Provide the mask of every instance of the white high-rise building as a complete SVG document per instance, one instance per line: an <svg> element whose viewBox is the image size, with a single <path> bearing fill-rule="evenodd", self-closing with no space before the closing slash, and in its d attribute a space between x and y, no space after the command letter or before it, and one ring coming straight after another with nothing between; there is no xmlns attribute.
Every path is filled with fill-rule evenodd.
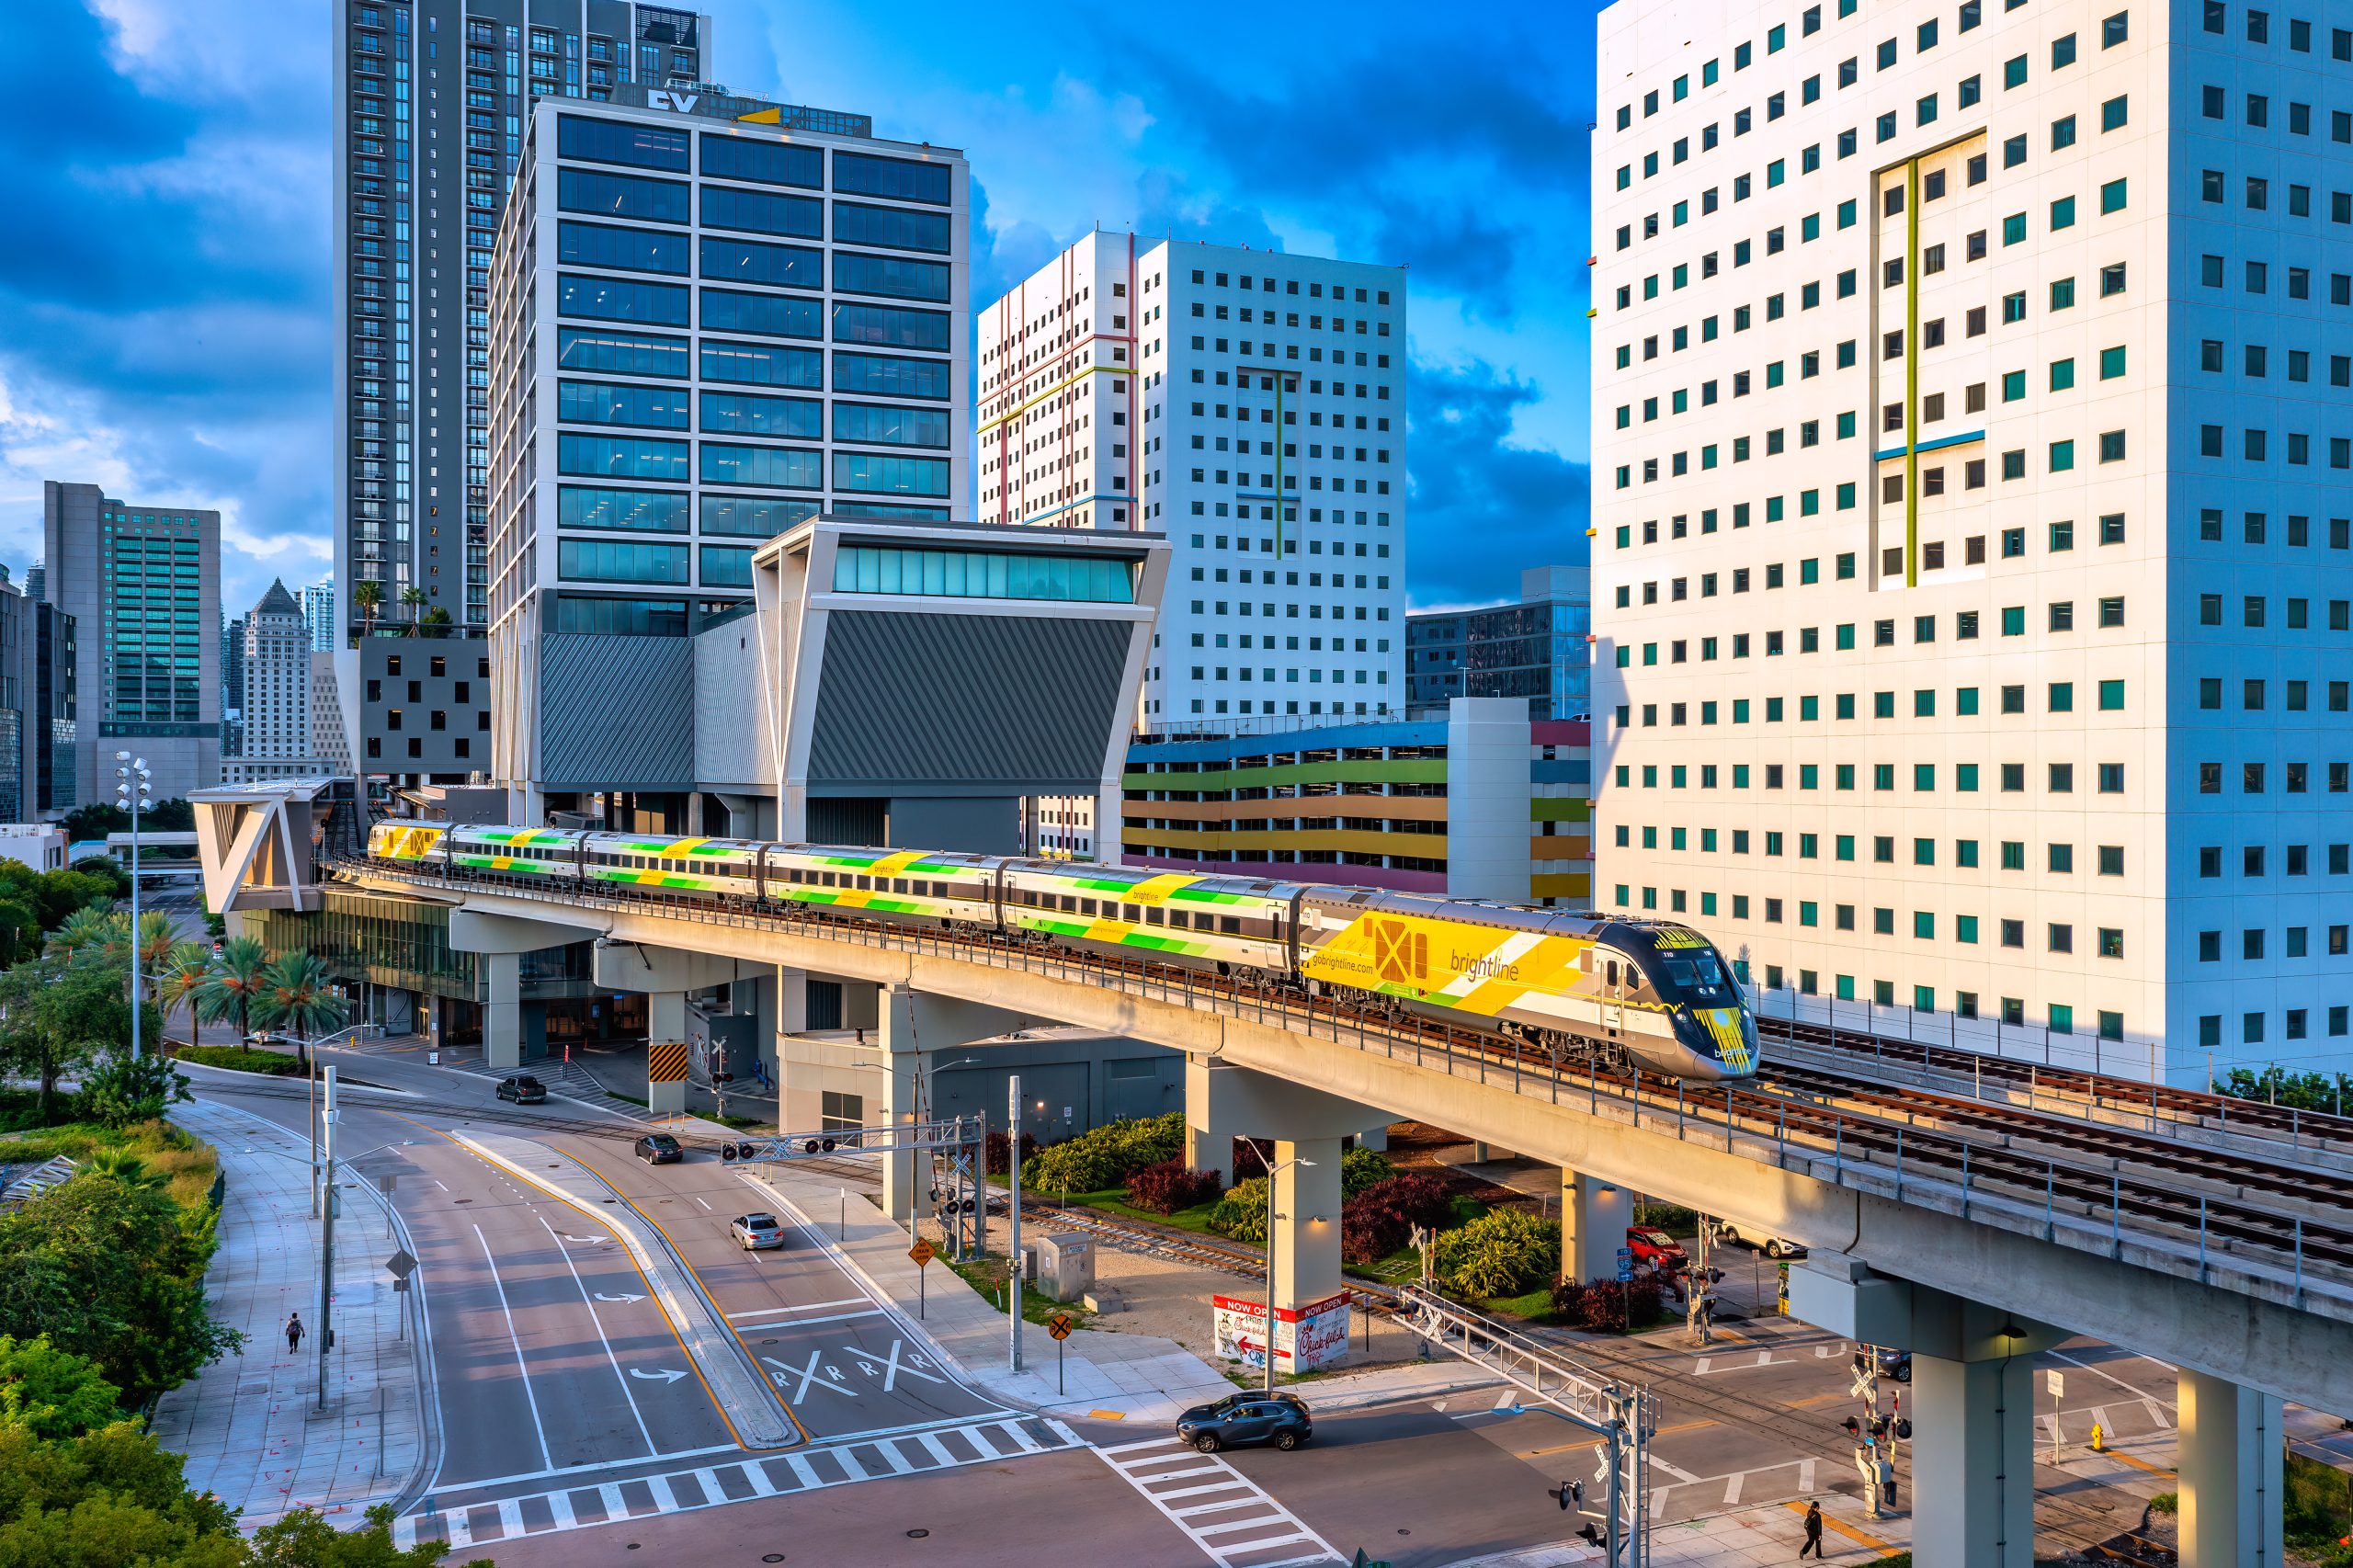
<svg viewBox="0 0 2353 1568"><path fill-rule="evenodd" d="M310 756L312 691L309 636L300 606L281 582L275 582L243 621L244 655L243 757L261 759L301 758Z"/></svg>
<svg viewBox="0 0 2353 1568"><path fill-rule="evenodd" d="M330 651L341 645L335 619L335 581L330 577L304 588L300 595L301 608L310 649L319 652Z"/></svg>
<svg viewBox="0 0 2353 1568"><path fill-rule="evenodd" d="M1594 172L1596 903L1691 921L1768 992L1854 999L1855 1012L2009 1051L2195 1080L2208 1064L2341 1065L2348 1047L2353 637L2353 30L2277 9L2063 0L1778 6L1723 0L1624 0L1600 16Z"/></svg>
<svg viewBox="0 0 2353 1568"><path fill-rule="evenodd" d="M1173 545L1171 575L1142 697L1146 724L1321 714L1375 715L1404 710L1406 280L1402 268L1099 232L1088 235L980 313L976 517L987 522L1165 532Z"/></svg>

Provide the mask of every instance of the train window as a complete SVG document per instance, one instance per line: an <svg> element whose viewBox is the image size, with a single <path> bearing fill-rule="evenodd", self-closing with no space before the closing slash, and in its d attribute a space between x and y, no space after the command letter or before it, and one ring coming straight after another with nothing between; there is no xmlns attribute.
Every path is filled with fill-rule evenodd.
<svg viewBox="0 0 2353 1568"><path fill-rule="evenodd" d="M1619 983L1619 965L1615 960L1610 960L1607 965L1607 979L1608 983L1614 986Z"/></svg>
<svg viewBox="0 0 2353 1568"><path fill-rule="evenodd" d="M1096 915L1097 911L1097 903L1096 900L1090 899L1080 899L1079 903L1079 913L1084 915L1091 917Z"/></svg>
<svg viewBox="0 0 2353 1568"><path fill-rule="evenodd" d="M1242 931L1243 922L1238 916L1222 916L1219 920L1220 930L1228 935L1238 934Z"/></svg>
<svg viewBox="0 0 2353 1568"><path fill-rule="evenodd" d="M1162 906L1148 906L1143 913L1146 924L1158 925L1165 924L1166 912Z"/></svg>

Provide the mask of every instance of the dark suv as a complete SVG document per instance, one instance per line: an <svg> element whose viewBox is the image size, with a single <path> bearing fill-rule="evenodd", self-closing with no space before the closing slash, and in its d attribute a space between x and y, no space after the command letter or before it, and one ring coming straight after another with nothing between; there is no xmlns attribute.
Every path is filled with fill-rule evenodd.
<svg viewBox="0 0 2353 1568"><path fill-rule="evenodd" d="M683 1162L684 1148L674 1136L666 1133L654 1133L637 1138L632 1146L632 1153L650 1165Z"/></svg>
<svg viewBox="0 0 2353 1568"><path fill-rule="evenodd" d="M497 1085L496 1096L503 1100L511 1100L517 1104L543 1104L548 1096L546 1087L540 1081L529 1074L520 1074L504 1079Z"/></svg>
<svg viewBox="0 0 2353 1568"><path fill-rule="evenodd" d="M1225 1447L1269 1442L1287 1451L1309 1441L1313 1436L1311 1415L1302 1400L1288 1392L1237 1392L1211 1404L1195 1407L1181 1414L1176 1424L1178 1437L1202 1453L1213 1453Z"/></svg>

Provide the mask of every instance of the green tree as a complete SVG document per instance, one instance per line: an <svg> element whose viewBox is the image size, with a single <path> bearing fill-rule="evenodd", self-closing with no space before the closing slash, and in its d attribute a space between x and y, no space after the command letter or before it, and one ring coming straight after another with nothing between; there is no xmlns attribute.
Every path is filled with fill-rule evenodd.
<svg viewBox="0 0 2353 1568"><path fill-rule="evenodd" d="M149 831L160 833L183 833L195 831L193 804L183 797L175 797L153 804L142 814L142 834Z"/></svg>
<svg viewBox="0 0 2353 1568"><path fill-rule="evenodd" d="M177 942L155 968L156 1001L165 1029L168 1029L172 1017L185 1008L190 1013L190 1043L195 1043L194 1017L197 1003L211 968L211 955L207 948L196 942Z"/></svg>
<svg viewBox="0 0 2353 1568"><path fill-rule="evenodd" d="M100 906L88 906L72 912L51 934L47 947L49 953L72 957L96 953L128 962L128 917Z"/></svg>
<svg viewBox="0 0 2353 1568"><path fill-rule="evenodd" d="M285 1029L301 1039L314 1038L343 1027L347 1012L346 1001L331 989L332 982L324 962L309 952L289 951L273 960L265 970L260 988L254 999L253 1016L266 1028Z"/></svg>
<svg viewBox="0 0 2353 1568"><path fill-rule="evenodd" d="M0 1217L0 1332L22 1337L46 1333L56 1346L90 1358L133 1408L186 1380L219 1355L242 1344L242 1336L209 1317L201 1281L213 1247L211 1214L183 1210L165 1192L102 1173L80 1175Z"/></svg>
<svg viewBox="0 0 2353 1568"><path fill-rule="evenodd" d="M418 623L430 635L444 636L454 622L450 613L445 607L436 606L425 611Z"/></svg>
<svg viewBox="0 0 2353 1568"><path fill-rule="evenodd" d="M408 613L408 625L404 630L404 634L415 636L417 624L427 597L422 588L413 585L403 589L400 596L400 603Z"/></svg>
<svg viewBox="0 0 2353 1568"><path fill-rule="evenodd" d="M267 960L265 946L256 937L239 936L224 940L203 985L199 988L196 1003L198 1016L208 1022L235 1020L241 1038L250 1032L253 1005L263 987Z"/></svg>
<svg viewBox="0 0 2353 1568"><path fill-rule="evenodd" d="M68 869L80 876L88 878L107 888L107 896L117 899L127 899L131 892L131 880L127 868L108 854L85 855L74 861Z"/></svg>
<svg viewBox="0 0 2353 1568"><path fill-rule="evenodd" d="M85 871L67 869L40 873L33 891L40 928L44 932L54 930L77 910L92 907L106 908L113 898L112 883Z"/></svg>
<svg viewBox="0 0 2353 1568"><path fill-rule="evenodd" d="M363 619L363 634L371 633L375 618L383 601L383 588L381 583L372 580L362 580L354 586L353 603L361 612Z"/></svg>
<svg viewBox="0 0 2353 1568"><path fill-rule="evenodd" d="M120 807L110 802L99 801L83 805L67 813L58 824L72 843L102 840L109 833L128 830L129 814Z"/></svg>
<svg viewBox="0 0 2353 1568"><path fill-rule="evenodd" d="M254 1568L429 1568L449 1551L445 1541L422 1542L404 1551L393 1548L391 1537L393 1509L381 1503L366 1511L366 1526L357 1530L337 1530L313 1509L300 1509L256 1531L250 1543ZM494 1568L488 1559L474 1559L470 1568Z"/></svg>
<svg viewBox="0 0 2353 1568"><path fill-rule="evenodd" d="M135 1060L124 1049L108 1052L97 1066L83 1073L74 1112L81 1119L116 1129L162 1118L171 1104L191 1099L188 1081L160 1051L161 1015L152 1003L147 1005L146 1037L153 1043ZM103 1150L93 1161L123 1152Z"/></svg>
<svg viewBox="0 0 2353 1568"><path fill-rule="evenodd" d="M59 1078L106 1050L127 1047L130 1027L127 976L119 961L108 961L101 951L91 957L46 957L0 971L0 1065L39 1078L39 1111L44 1123L51 1119Z"/></svg>
<svg viewBox="0 0 2353 1568"><path fill-rule="evenodd" d="M27 1340L0 1334L0 1426L25 1428L42 1439L71 1438L121 1419L119 1392L88 1358L57 1348L44 1334Z"/></svg>

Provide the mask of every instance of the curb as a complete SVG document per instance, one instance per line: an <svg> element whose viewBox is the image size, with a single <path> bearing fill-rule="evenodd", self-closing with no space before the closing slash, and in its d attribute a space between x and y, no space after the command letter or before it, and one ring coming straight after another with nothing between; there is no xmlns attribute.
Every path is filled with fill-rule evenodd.
<svg viewBox="0 0 2353 1568"><path fill-rule="evenodd" d="M767 1451L804 1447L809 1438L768 1391L767 1380L754 1365L687 1267L656 1228L651 1241L638 1228L652 1225L621 1194L614 1191L616 1213L609 1215L506 1156L476 1135L454 1131L447 1135L469 1152L591 1218L623 1241L669 1322L680 1336L707 1389L747 1449ZM609 1184L568 1155L534 1144L610 1192ZM742 1385L746 1379L757 1388L755 1395ZM710 1340L715 1332L721 1346L715 1353ZM674 1277L674 1269L685 1273L683 1281ZM501 1140L523 1144L529 1140Z"/></svg>

